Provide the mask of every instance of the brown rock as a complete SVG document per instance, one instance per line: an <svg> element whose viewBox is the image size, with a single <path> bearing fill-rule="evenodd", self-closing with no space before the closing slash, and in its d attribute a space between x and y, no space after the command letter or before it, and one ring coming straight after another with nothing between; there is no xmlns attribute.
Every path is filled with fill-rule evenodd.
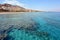
<svg viewBox="0 0 60 40"><path fill-rule="evenodd" d="M26 9L20 6L8 4L0 4L0 12L37 12L39 11L35 10Z"/></svg>

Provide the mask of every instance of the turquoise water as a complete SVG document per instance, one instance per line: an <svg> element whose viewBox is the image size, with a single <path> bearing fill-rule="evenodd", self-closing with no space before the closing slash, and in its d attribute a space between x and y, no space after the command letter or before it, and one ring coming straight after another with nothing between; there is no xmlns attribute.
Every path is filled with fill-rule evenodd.
<svg viewBox="0 0 60 40"><path fill-rule="evenodd" d="M33 13L28 13L14 14L0 14L0 34L6 33L8 35L2 40L60 40L60 12L31 12ZM5 31L4 32L4 30L5 30Z"/></svg>

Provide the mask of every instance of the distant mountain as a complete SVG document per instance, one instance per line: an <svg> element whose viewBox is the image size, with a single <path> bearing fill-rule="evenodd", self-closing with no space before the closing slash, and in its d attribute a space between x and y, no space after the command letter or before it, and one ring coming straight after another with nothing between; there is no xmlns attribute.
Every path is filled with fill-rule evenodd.
<svg viewBox="0 0 60 40"><path fill-rule="evenodd" d="M33 10L24 8L20 6L8 4L0 4L0 12L40 12L37 10Z"/></svg>

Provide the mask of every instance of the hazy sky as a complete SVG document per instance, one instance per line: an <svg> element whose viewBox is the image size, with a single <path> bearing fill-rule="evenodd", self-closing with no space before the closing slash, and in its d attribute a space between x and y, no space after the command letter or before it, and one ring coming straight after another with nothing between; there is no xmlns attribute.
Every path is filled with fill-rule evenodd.
<svg viewBox="0 0 60 40"><path fill-rule="evenodd" d="M0 3L8 3L12 4L16 5L14 4L18 5L28 8L40 10L49 11L60 11L60 0L0 0Z"/></svg>

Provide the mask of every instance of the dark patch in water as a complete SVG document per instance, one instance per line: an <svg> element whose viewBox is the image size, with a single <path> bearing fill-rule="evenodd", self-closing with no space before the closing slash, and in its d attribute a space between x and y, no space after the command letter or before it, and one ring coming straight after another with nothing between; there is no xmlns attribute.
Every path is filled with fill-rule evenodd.
<svg viewBox="0 0 60 40"><path fill-rule="evenodd" d="M7 35L8 36L3 39L4 40L11 40L9 39L13 40L15 39L11 36Z"/></svg>
<svg viewBox="0 0 60 40"><path fill-rule="evenodd" d="M7 33L5 34L7 34L11 32L15 32L11 30L14 30L12 29L24 30L26 34L32 35L33 36L34 35L38 37L38 38L42 38L41 37L45 40L46 40L45 38L48 38L46 39L49 40L50 40L50 34L48 32L38 31L38 30L40 26L40 24L38 24L34 23L36 24L31 24L30 26L25 28L25 27L16 28L19 26L15 25L8 25L11 26L9 29L2 31ZM8 35L3 39L6 40L11 40L9 39L14 40L14 39L12 36ZM33 38L35 38L34 36ZM53 38L54 38L54 37L53 36Z"/></svg>

